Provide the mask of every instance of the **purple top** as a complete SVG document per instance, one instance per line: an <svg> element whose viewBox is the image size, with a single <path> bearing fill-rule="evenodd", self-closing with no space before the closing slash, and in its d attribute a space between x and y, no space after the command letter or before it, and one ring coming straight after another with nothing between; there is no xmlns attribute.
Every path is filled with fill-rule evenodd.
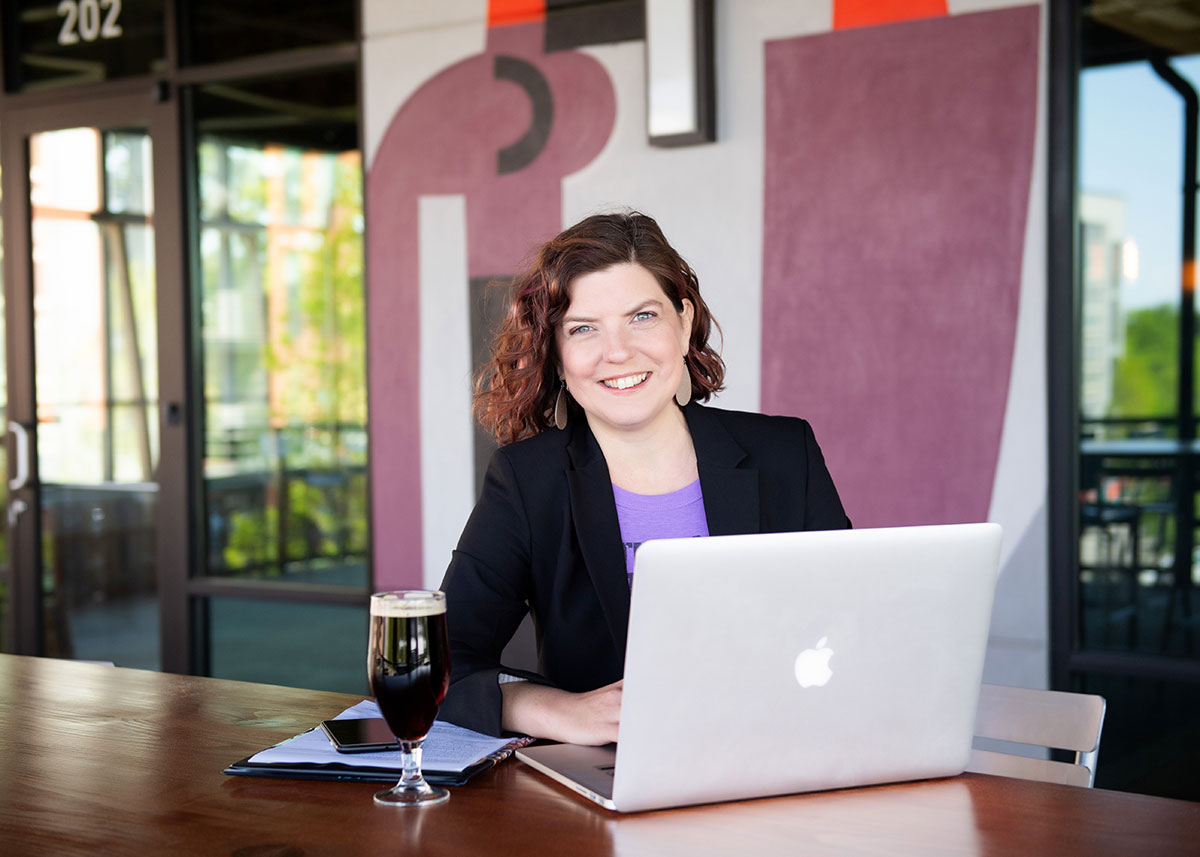
<svg viewBox="0 0 1200 857"><path fill-rule="evenodd" d="M632 586L635 552L643 542L653 539L695 537L705 537L709 535L699 479L672 493L657 495L644 495L626 491L613 483L613 490L621 536L624 546L628 579Z"/></svg>

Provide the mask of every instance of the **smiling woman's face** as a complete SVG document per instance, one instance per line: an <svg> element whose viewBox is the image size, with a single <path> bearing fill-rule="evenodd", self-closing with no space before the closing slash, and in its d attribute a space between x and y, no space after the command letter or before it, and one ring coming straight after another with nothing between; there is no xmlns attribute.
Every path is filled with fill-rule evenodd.
<svg viewBox="0 0 1200 857"><path fill-rule="evenodd" d="M674 418L674 396L686 371L683 358L687 351L693 315L692 303L684 298L682 312L677 312L651 272L636 263L624 263L578 277L570 286L571 302L556 333L562 375L572 396L584 410L594 430L636 431L651 428L664 420Z"/></svg>

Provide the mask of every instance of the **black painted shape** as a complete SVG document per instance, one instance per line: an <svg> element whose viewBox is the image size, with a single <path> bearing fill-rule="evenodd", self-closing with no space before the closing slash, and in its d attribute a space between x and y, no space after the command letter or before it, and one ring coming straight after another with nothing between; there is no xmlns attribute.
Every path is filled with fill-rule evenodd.
<svg viewBox="0 0 1200 857"><path fill-rule="evenodd" d="M549 84L537 67L523 59L501 54L495 58L494 77L498 80L507 80L521 86L530 98L533 110L532 120L526 133L515 142L499 150L497 154L497 172L501 175L518 171L530 165L540 155L548 140L554 119L554 103Z"/></svg>
<svg viewBox="0 0 1200 857"><path fill-rule="evenodd" d="M511 277L471 277L469 281L469 319L473 374L491 359L491 343L504 318L509 306L511 291L509 284ZM480 426L477 420L472 420L474 428L474 440L473 447L476 497L481 490L484 476L493 453L497 447L495 440Z"/></svg>
<svg viewBox="0 0 1200 857"><path fill-rule="evenodd" d="M609 0L605 2L582 2L578 0L547 0L544 45L544 49L547 53L590 45L645 40L645 0Z"/></svg>

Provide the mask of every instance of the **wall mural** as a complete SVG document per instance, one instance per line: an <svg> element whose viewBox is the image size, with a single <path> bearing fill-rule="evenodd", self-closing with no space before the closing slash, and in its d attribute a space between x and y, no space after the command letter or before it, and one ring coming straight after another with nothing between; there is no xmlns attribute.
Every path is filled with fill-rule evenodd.
<svg viewBox="0 0 1200 857"><path fill-rule="evenodd" d="M474 291L474 336L485 339L488 327L483 284L514 274L529 249L562 229L561 180L590 162L603 147L613 127L616 105L611 80L601 64L572 49L571 33L550 25L538 11L508 14L510 4L501 4L488 31L486 51L439 72L406 102L392 120L372 164L366 186L372 238L369 242L371 371L370 376L372 454L377 475L373 482L373 518L388 523L375 529L375 564L385 559L401 576L388 584L420 583L421 507L420 429L418 403L418 197L429 194L463 194L466 198L468 282L445 286ZM590 30L591 38L611 32Z"/></svg>
<svg viewBox="0 0 1200 857"><path fill-rule="evenodd" d="M863 526L987 519L993 489L1013 356L1036 118L1040 13L1038 5L946 16L946 0L839 0L832 4L834 31L796 37L766 35L761 68L723 68L718 46L718 93L730 93L732 82L758 73L763 85L762 170L762 411L799 414L813 421L852 518ZM471 294L470 338L477 359L499 305L484 300L486 282L511 275L535 245L563 228L564 181L598 159L618 122L645 122L633 79L578 48L588 44L642 40L643 3L626 0L578 5L566 1L491 0L484 51L434 73L393 115L371 164L367 181L371 424L376 584L386 586L422 584L419 377L419 200L426 195L457 194L465 198L466 278L444 286ZM594 190L595 206L613 205L605 188ZM710 284L709 288L759 288L760 283ZM629 64L640 54L603 54ZM686 149L662 157L689 158L697 153ZM729 253L759 253L759 248L738 246Z"/></svg>

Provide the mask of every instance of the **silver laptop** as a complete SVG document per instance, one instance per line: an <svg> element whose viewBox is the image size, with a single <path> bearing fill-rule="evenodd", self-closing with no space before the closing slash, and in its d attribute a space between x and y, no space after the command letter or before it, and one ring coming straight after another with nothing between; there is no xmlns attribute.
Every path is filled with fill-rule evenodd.
<svg viewBox="0 0 1200 857"><path fill-rule="evenodd" d="M519 749L520 759L607 808L624 812L953 775L964 771L970 752L1000 550L1001 526L989 523L715 537L646 542L636 555L618 744L599 748L560 744Z"/></svg>

